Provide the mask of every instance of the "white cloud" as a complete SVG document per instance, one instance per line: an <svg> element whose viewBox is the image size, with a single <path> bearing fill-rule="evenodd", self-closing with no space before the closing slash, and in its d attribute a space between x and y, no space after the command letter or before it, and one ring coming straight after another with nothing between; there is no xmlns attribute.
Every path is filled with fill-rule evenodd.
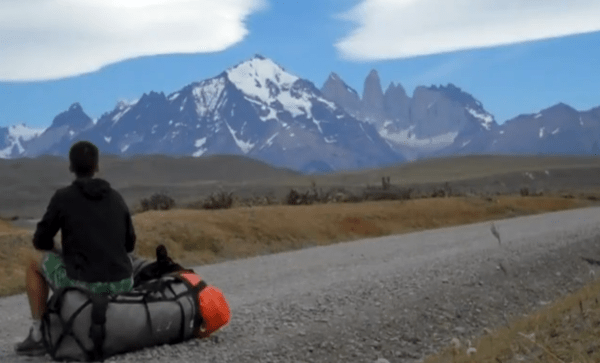
<svg viewBox="0 0 600 363"><path fill-rule="evenodd" d="M10 81L55 79L90 72L112 63L141 56L163 54L215 52L223 50L242 40L248 32L244 25L245 18L253 12L263 9L266 0L1 0L0 5L0 80Z"/></svg>
<svg viewBox="0 0 600 363"><path fill-rule="evenodd" d="M595 0L395 0L365 0L345 14L341 14L341 18L359 23L358 29L335 45L345 58L357 60L370 60L404 58L478 48L497 46L591 32L600 31L600 1Z"/></svg>

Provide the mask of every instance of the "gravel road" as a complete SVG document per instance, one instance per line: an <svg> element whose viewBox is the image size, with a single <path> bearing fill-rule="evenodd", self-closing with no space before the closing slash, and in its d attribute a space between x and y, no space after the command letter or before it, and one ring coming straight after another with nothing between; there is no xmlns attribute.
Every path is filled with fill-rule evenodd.
<svg viewBox="0 0 600 363"><path fill-rule="evenodd" d="M496 221L501 243L490 233L490 222L365 240L197 267L196 271L209 282L224 291L232 307L232 323L210 339L189 341L178 345L157 347L110 358L110 362L373 362L383 357L390 362L415 362L449 344L453 336L465 341L481 334L484 328L494 328L505 324L506 320L534 310L558 297L581 287L592 278L591 267L581 260L581 255L600 259L600 208L582 209ZM13 345L25 335L30 323L28 306L25 294L0 299L0 361L4 363L45 362L50 358L20 358L13 353Z"/></svg>

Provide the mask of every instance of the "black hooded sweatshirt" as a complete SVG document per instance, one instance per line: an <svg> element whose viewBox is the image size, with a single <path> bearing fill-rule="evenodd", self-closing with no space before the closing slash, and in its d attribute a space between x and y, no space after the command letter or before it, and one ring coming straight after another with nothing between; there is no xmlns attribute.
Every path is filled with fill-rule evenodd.
<svg viewBox="0 0 600 363"><path fill-rule="evenodd" d="M78 178L70 186L57 190L51 199L45 215L38 224L33 240L34 247L41 250L52 250L54 246L54 237L60 228L62 236L62 252L68 278L86 282L107 282L118 281L132 276L132 266L128 254L134 250L136 238L129 210L121 195L111 187L107 181L97 178Z"/></svg>

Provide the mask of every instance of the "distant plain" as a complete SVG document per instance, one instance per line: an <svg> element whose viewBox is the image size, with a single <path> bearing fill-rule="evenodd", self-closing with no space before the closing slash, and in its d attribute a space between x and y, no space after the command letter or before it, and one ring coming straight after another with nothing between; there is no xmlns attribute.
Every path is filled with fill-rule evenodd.
<svg viewBox="0 0 600 363"><path fill-rule="evenodd" d="M283 199L292 188L302 191L311 189L311 184L326 191L333 188L346 190L355 194L364 192L366 188L381 187L381 177L389 177L391 188L412 188L415 195L426 194L447 183L455 193L481 195L507 194L512 195L518 194L522 188L528 188L531 193L540 192L547 194L599 195L600 157L526 156L471 156L425 160L377 169L350 171L321 175L304 175L288 169L275 168L261 162L240 156L212 156L201 158L184 157L146 156L127 159L101 155L98 177L106 179L121 194L134 212L142 199L159 192L167 192L180 206L200 200L215 192L222 190L241 198L270 196L274 199ZM42 216L49 200L56 189L70 184L75 176L68 171L68 161L63 158L46 156L34 159L0 159L0 216L37 219Z"/></svg>

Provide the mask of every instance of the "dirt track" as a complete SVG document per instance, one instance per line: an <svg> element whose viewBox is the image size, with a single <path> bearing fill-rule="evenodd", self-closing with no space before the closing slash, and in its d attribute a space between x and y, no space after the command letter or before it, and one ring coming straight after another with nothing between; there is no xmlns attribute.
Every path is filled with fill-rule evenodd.
<svg viewBox="0 0 600 363"><path fill-rule="evenodd" d="M580 255L600 259L600 208L588 208L495 222L501 237L501 245L490 232L490 222L360 241L198 267L196 271L226 293L232 307L233 322L212 339L150 349L113 358L117 362L139 361L276 362L373 362L380 356L392 362L413 362L448 344L453 337L467 339L479 334L485 327L492 328L504 324L505 320L539 307L561 295L579 288L590 279L590 266L581 261ZM26 296L20 295L0 300L0 362L44 362L50 360L19 358L13 354L13 344L26 333L30 322Z"/></svg>

